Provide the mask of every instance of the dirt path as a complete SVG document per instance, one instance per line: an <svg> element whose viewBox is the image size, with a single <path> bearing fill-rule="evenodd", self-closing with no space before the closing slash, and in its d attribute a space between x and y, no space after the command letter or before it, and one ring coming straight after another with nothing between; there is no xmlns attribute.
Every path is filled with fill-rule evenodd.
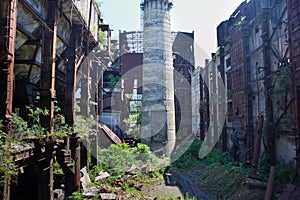
<svg viewBox="0 0 300 200"><path fill-rule="evenodd" d="M178 169L174 168L170 168L169 171L166 182L161 183L156 185L149 186L147 187L142 191L147 199L155 199L155 197L162 197L166 199L168 198L175 197L182 197L186 195L190 197L195 197L196 200L213 200L217 199L213 197L212 196L205 193L198 188L196 181L197 177L199 177L199 173L202 171L198 169L190 172L191 173L187 174Z"/></svg>
<svg viewBox="0 0 300 200"><path fill-rule="evenodd" d="M205 193L202 191L201 191L196 182L197 179L202 171L198 169L192 171L188 174L178 169L172 167L171 169L170 167L171 180L176 182L176 183L180 188L183 194L188 194L189 196L193 196L198 200L215 200L215 198L210 195Z"/></svg>
<svg viewBox="0 0 300 200"><path fill-rule="evenodd" d="M158 197L167 199L173 197L183 197L183 195L178 186L175 185L173 186L166 185L164 182L156 185L152 185L145 188L142 192L144 194L146 199L155 199L155 197Z"/></svg>

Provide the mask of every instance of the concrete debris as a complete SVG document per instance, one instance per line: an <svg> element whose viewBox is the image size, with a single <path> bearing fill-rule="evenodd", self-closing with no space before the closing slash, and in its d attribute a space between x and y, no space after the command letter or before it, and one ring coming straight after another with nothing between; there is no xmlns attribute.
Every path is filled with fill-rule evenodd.
<svg viewBox="0 0 300 200"><path fill-rule="evenodd" d="M117 199L117 195L113 193L100 193L100 198L103 200L113 200Z"/></svg>
<svg viewBox="0 0 300 200"><path fill-rule="evenodd" d="M103 184L102 183L99 187L99 192L102 193L111 193L112 191L112 190L108 188L108 187Z"/></svg>
<svg viewBox="0 0 300 200"><path fill-rule="evenodd" d="M87 185L91 183L91 181L88 173L86 167L83 168L79 171L82 173L82 177L80 179L83 190L86 191L88 189L87 186Z"/></svg>
<svg viewBox="0 0 300 200"><path fill-rule="evenodd" d="M97 195L95 193L91 192L85 192L81 195L83 195L83 197L94 197Z"/></svg>
<svg viewBox="0 0 300 200"><path fill-rule="evenodd" d="M124 172L127 174L133 175L137 174L138 168L136 165L132 165L132 166Z"/></svg>
<svg viewBox="0 0 300 200"><path fill-rule="evenodd" d="M102 179L108 178L110 175L110 174L104 171L101 171L97 177L95 178L95 182L96 182Z"/></svg>

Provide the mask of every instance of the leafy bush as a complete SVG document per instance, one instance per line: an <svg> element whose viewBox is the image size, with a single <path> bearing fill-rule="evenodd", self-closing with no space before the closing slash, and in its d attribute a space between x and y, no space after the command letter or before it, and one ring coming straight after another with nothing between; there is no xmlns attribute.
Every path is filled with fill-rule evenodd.
<svg viewBox="0 0 300 200"><path fill-rule="evenodd" d="M34 108L36 109L29 109L29 113L28 115L29 119L29 123L15 113L12 114L12 122L13 126L12 127L13 137L22 139L28 137L35 136L40 138L42 137L49 136L49 132L43 127L41 125L40 116L42 115L46 116L49 115L49 111L46 109ZM57 137L63 137L73 133L73 129L66 124L64 116L59 114L55 114L54 119L54 131L53 135Z"/></svg>
<svg viewBox="0 0 300 200"><path fill-rule="evenodd" d="M161 168L165 167L168 163L168 159L163 157L160 158L153 154L148 146L144 144L137 144L137 147L131 147L124 143L120 145L113 144L107 149L100 149L99 152L100 163L98 164L104 169L109 169L113 175L119 175L132 170L135 172L146 172L159 170Z"/></svg>
<svg viewBox="0 0 300 200"><path fill-rule="evenodd" d="M65 136L73 134L73 128L71 127L67 124L66 125L65 117L63 115L57 114L56 113L54 120L54 135L58 137L65 137Z"/></svg>
<svg viewBox="0 0 300 200"><path fill-rule="evenodd" d="M81 190L82 191L77 191L72 194L72 196L68 197L68 200L84 200L84 198L82 196L83 191Z"/></svg>
<svg viewBox="0 0 300 200"><path fill-rule="evenodd" d="M83 116L77 115L76 118L76 123L74 127L74 132L80 134L80 136L88 136L90 132L91 131L89 130L98 125L98 122L94 119L92 117L90 118L86 118Z"/></svg>
<svg viewBox="0 0 300 200"><path fill-rule="evenodd" d="M17 141L14 140L3 131L3 124L1 120L0 121L0 165L0 184L2 185L3 183L5 174L11 176L15 176L18 174L18 170L17 167L14 162L12 156L10 156L12 148L11 148Z"/></svg>
<svg viewBox="0 0 300 200"><path fill-rule="evenodd" d="M290 163L289 165L288 165L281 162L277 164L276 167L275 184L280 185L284 185L288 183L293 181L295 178L296 177L295 170Z"/></svg>

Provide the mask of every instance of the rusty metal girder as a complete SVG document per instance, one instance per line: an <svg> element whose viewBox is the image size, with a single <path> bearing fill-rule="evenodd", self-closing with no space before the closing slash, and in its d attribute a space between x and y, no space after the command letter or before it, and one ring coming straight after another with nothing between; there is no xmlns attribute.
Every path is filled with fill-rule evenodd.
<svg viewBox="0 0 300 200"><path fill-rule="evenodd" d="M11 129L12 112L13 90L13 82L14 80L13 75L14 59L14 55L16 32L16 26L17 16L16 18L17 10L17 0L4 0L0 6L0 14L1 18L0 21L2 22L1 31L4 35L0 39L0 69L2 70L0 73L0 77L3 81L0 87L1 87L0 91L4 98L4 102L0 104L1 105L0 112L1 118L6 120L4 122L5 131L8 137L11 137L12 132ZM4 191L3 200L10 200L10 176L7 174L5 174L4 185ZM10 152L6 152L6 156L9 157L11 156Z"/></svg>
<svg viewBox="0 0 300 200"><path fill-rule="evenodd" d="M40 104L41 108L49 110L49 116L43 116L41 121L43 126L48 130L50 134L53 134L53 130L54 128L53 124L54 112L55 87L55 70L56 66L55 62L56 58L56 49L57 27L57 13L58 1L49 1L49 10L53 10L53 12L49 12L47 18L48 16L47 22L52 31L44 30L43 45L43 64L41 76L41 100Z"/></svg>

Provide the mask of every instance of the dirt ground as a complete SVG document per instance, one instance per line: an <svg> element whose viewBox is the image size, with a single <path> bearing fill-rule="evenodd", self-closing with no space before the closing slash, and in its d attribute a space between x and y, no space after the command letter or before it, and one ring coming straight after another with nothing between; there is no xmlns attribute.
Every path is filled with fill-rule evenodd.
<svg viewBox="0 0 300 200"><path fill-rule="evenodd" d="M264 199L265 191L257 189L250 189L245 185L243 183L244 177L240 174L235 174L238 179L234 179L234 175L229 173L226 174L221 168L207 169L203 167L199 167L188 172L184 172L175 168L171 168L169 171L169 181L155 185L150 186L144 189L143 192L145 196L145 199L155 199L155 197L159 197L165 199L178 197L182 197L188 193L189 198L193 196L196 200L224 200L257 200ZM199 184L199 179L201 183L201 178L203 183L207 184L203 189ZM210 191L214 191L216 193L214 195L210 194ZM238 173L234 171L230 173ZM229 175L231 179L227 179Z"/></svg>
<svg viewBox="0 0 300 200"><path fill-rule="evenodd" d="M179 184L183 187L183 191L195 196L197 200L214 200L212 199L221 200L257 200L264 199L265 191L257 189L249 189L244 183L246 176L235 170L229 172L224 170L220 167L215 167L210 169L203 167L199 167L194 169L187 172L184 172L177 169L172 169L174 174L175 178L179 180Z"/></svg>
<svg viewBox="0 0 300 200"><path fill-rule="evenodd" d="M146 199L154 199L158 197L166 199L171 198L183 197L183 195L179 187L175 185L173 186L166 185L165 182L159 184L146 187L142 192L145 196Z"/></svg>
<svg viewBox="0 0 300 200"><path fill-rule="evenodd" d="M177 199L183 198L186 196L195 198L195 200L215 200L216 198L202 191L201 191L196 182L197 176L196 174L186 174L179 170L174 168L170 168L170 169L167 176L166 177L166 181L159 184L146 187L143 191L142 191L145 196L146 199L154 199L159 197L163 199L175 198L180 197ZM202 172L202 170L197 170L198 172ZM196 173L196 169L195 172L193 173Z"/></svg>

